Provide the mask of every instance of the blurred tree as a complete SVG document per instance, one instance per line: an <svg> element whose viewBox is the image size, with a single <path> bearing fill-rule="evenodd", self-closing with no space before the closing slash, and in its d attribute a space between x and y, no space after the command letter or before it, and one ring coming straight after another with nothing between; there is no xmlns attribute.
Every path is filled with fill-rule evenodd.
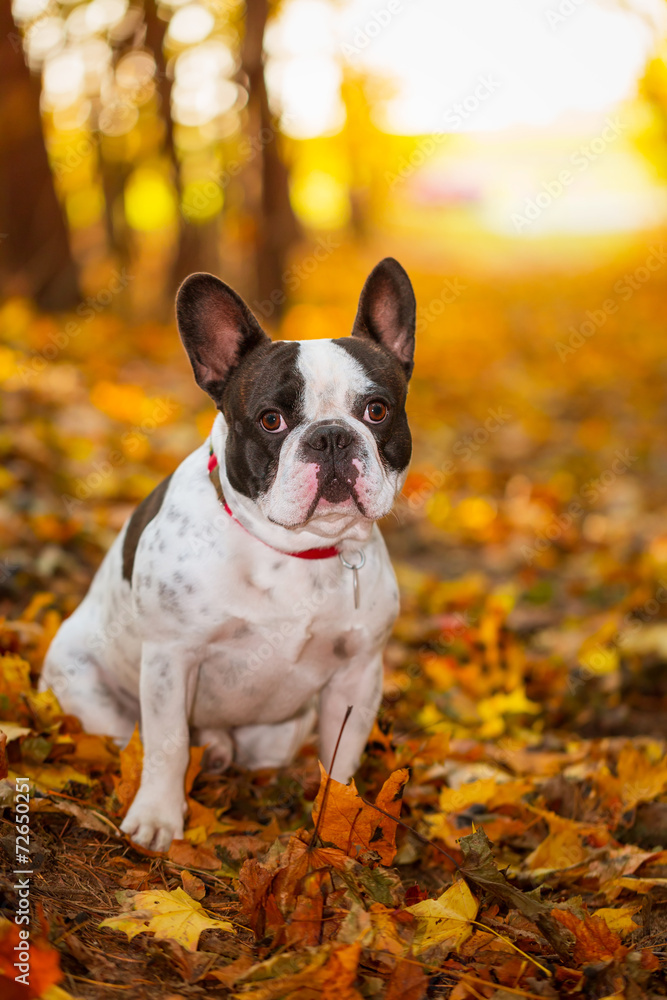
<svg viewBox="0 0 667 1000"><path fill-rule="evenodd" d="M200 136L197 123L173 115L171 78L192 44L170 33L172 11L152 0L130 7L121 21L92 30L85 23L85 3L72 11L66 0L54 0L54 14L66 43L27 68L20 35L27 39L36 21L31 17L21 22L21 33L12 21L10 3L1 4L2 54L0 77L3 92L0 232L7 232L0 258L3 278L47 308L65 308L77 300L77 282L88 291L105 281L108 267L122 264L148 274L153 297L140 297L148 311L166 309L175 286L192 270L221 270L249 296L281 302L288 252L300 232L290 201L287 168L281 157L279 127L270 109L264 72L264 35L274 0L255 0L214 8L215 24L205 43L226 45L240 64L235 80L240 85L238 107L219 112L222 131L216 135L217 120L203 121ZM41 119L39 71L64 52L97 45L103 60L105 43L109 66L88 75L59 120L78 124L59 124L50 103ZM223 119L228 111L237 117L236 127L225 134ZM67 203L71 242L58 199ZM48 159L43 135L50 137ZM169 200L173 201L174 217L169 219ZM225 170L227 162L240 170Z"/></svg>
<svg viewBox="0 0 667 1000"><path fill-rule="evenodd" d="M255 220L252 231L255 293L263 301L273 298L279 312L285 272L289 249L301 233L289 199L288 170L280 156L278 125L270 110L264 74L264 35L270 10L268 0L246 0L245 33L241 50L242 70L248 81L249 98L247 108L247 137L254 152L245 165L243 177L246 208Z"/></svg>
<svg viewBox="0 0 667 1000"><path fill-rule="evenodd" d="M13 23L9 1L5 0L0 6L0 135L0 287L4 294L22 294L30 296L43 309L65 309L75 305L79 297L76 268L70 249L64 215L56 196L44 142L40 113L40 81L32 76L25 62L20 37Z"/></svg>

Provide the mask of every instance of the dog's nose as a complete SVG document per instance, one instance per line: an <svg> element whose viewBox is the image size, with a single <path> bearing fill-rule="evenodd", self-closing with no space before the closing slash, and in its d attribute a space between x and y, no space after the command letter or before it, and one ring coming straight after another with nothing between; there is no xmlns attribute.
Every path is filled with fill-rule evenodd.
<svg viewBox="0 0 667 1000"><path fill-rule="evenodd" d="M354 438L351 432L344 424L329 423L318 425L307 434L304 440L305 446L314 451L331 455L337 450L342 450L348 448Z"/></svg>

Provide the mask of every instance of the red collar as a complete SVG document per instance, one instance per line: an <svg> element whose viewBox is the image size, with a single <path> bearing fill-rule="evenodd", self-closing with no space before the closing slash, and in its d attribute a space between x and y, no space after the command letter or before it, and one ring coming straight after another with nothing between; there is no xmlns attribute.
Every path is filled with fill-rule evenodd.
<svg viewBox="0 0 667 1000"><path fill-rule="evenodd" d="M247 531L234 515L229 506L224 495L220 478L218 461L210 444L209 453L208 470L209 476L215 488L219 501L227 513L233 520ZM339 555L339 550L334 546L319 548L312 548L307 550L294 552L285 552L265 543L269 547L286 555L306 560L327 559Z"/></svg>

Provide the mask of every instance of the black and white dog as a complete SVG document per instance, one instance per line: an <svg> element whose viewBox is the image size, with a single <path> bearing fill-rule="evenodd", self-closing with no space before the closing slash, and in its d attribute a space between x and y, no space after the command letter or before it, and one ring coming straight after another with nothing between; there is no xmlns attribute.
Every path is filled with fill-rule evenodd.
<svg viewBox="0 0 667 1000"><path fill-rule="evenodd" d="M354 706L335 761L333 777L346 782L357 767L382 694L382 651L399 607L395 577L376 521L388 514L404 480L411 453L411 439L404 407L413 361L416 303L408 275L389 257L376 266L364 285L351 338L272 343L241 298L229 286L209 274L194 274L183 283L177 297L178 326L197 381L219 408L209 440L192 454L135 511L108 552L83 602L57 633L46 657L40 685L53 688L66 712L77 715L87 730L127 741L140 717L145 754L141 785L121 828L137 842L161 851L182 834L185 810L184 781L190 738L208 746L209 766L224 768L233 759L248 768L286 765L310 733L319 707L320 758L328 769L347 706Z"/></svg>

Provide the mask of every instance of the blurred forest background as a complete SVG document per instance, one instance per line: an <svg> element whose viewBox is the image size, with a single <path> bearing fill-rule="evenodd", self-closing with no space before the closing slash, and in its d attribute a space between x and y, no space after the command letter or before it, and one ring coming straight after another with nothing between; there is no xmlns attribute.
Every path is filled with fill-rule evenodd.
<svg viewBox="0 0 667 1000"><path fill-rule="evenodd" d="M667 355L667 4L659 0L54 0L5 0L0 6L0 577L1 718L26 728L12 737L10 759L44 791L55 786L117 820L125 807L111 786L119 762L72 756L72 725L28 699L50 637L80 600L101 557L133 507L208 434L214 410L194 384L173 320L174 290L192 270L211 270L240 291L271 335L292 340L348 334L364 278L379 258L394 255L411 274L418 299L417 362L408 402L416 452L401 502L383 527L399 576L404 607L387 654L383 725L402 733L399 751L380 735L360 781L367 790L398 763L414 767L405 800L411 823L459 858L457 843L483 819L499 860L524 889L547 872L552 900L577 896L577 921L622 899L627 922L610 926L618 941L579 949L555 994L531 964L508 967L510 949L476 930L466 953L431 981L429 996L496 997L491 987L463 983L472 966L523 996L571 995L585 989L591 997L664 997L665 927L667 857L644 853L667 848L667 437ZM313 750L289 779L240 780L224 801L206 785L200 798L230 822L223 849L228 863L261 802L285 832L303 823L318 781ZM398 863L432 893L450 876L441 857L400 831ZM378 970L367 952L350 979L369 996L395 974L395 996L424 996L390 965ZM78 980L87 962L51 928L75 995L111 996ZM495 801L489 789L510 775L516 795ZM534 956L545 945L529 934L513 938ZM154 974L189 996L173 967ZM110 894L114 882L97 854L91 862ZM60 828L52 818L41 833L45 853ZM446 793L472 781L471 794L455 803ZM214 823L203 836L212 850L223 835ZM641 889L621 884L644 864ZM235 860L260 851L246 838ZM43 886L47 915L59 910Z"/></svg>

